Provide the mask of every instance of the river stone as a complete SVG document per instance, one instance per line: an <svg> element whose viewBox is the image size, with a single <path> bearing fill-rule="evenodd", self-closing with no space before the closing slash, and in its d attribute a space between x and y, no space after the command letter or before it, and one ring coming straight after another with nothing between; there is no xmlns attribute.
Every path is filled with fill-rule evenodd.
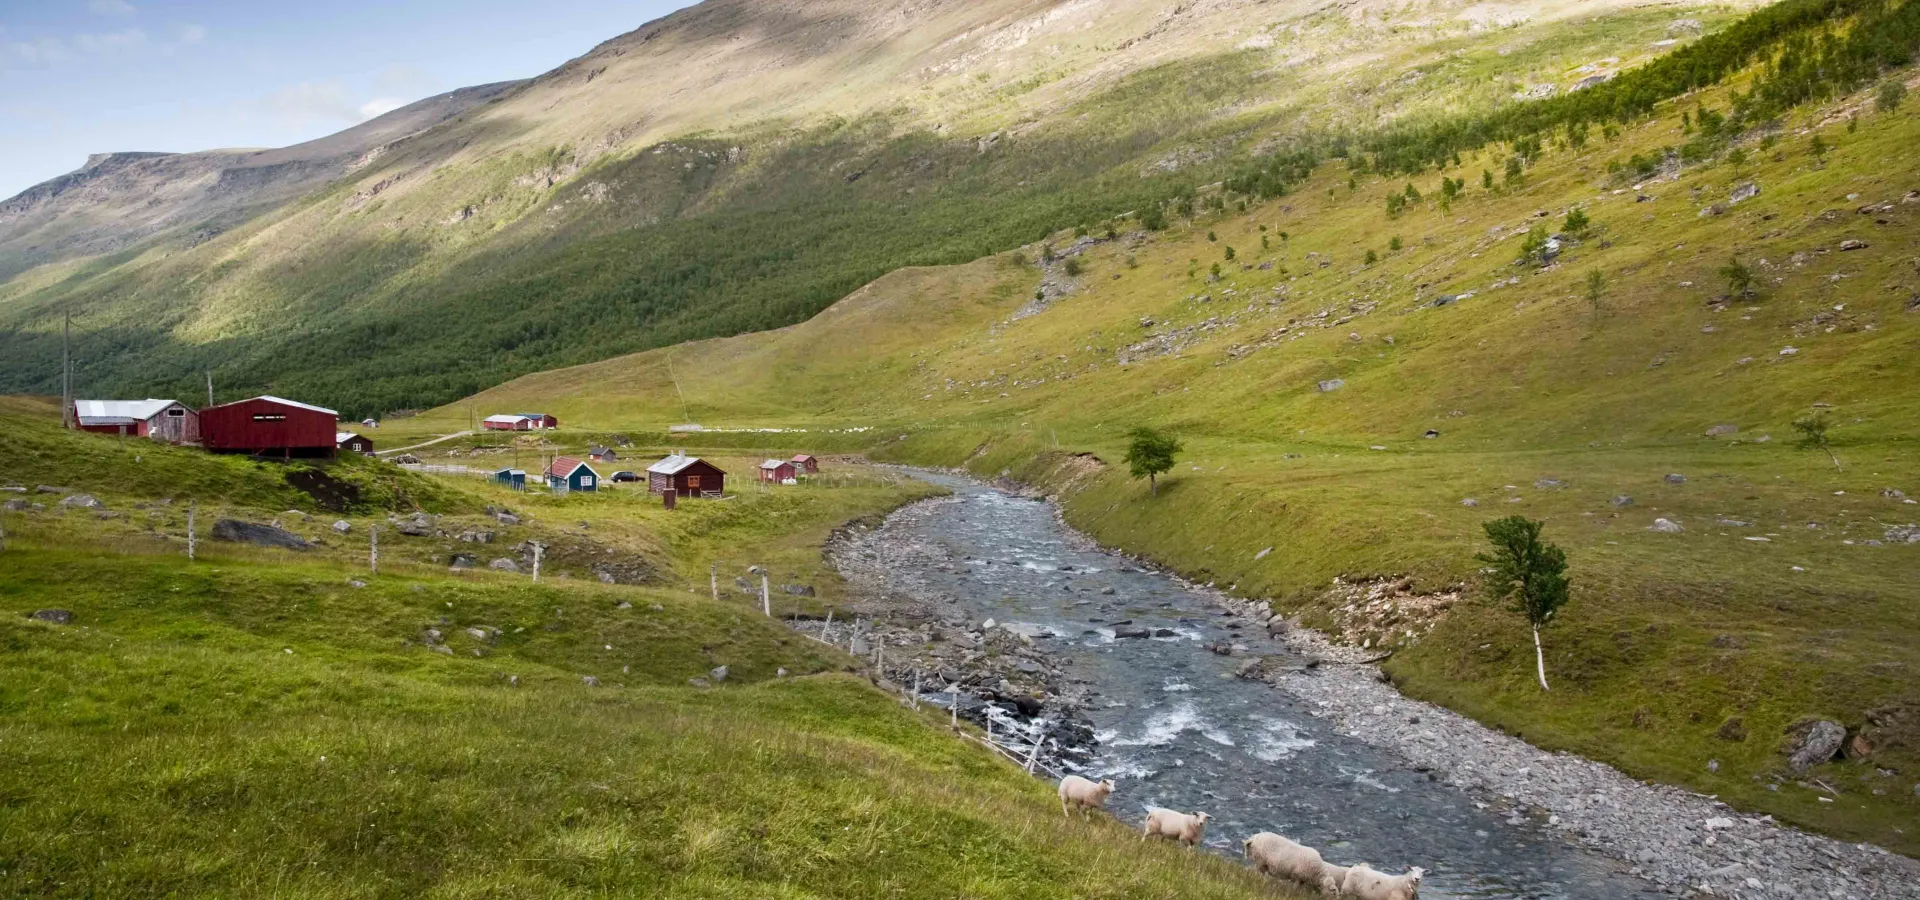
<svg viewBox="0 0 1920 900"><path fill-rule="evenodd" d="M1152 633L1150 629L1138 626L1128 626L1114 628L1114 634L1117 639L1137 639L1150 637Z"/></svg>
<svg viewBox="0 0 1920 900"><path fill-rule="evenodd" d="M30 614L28 618L57 625L70 625L74 617L69 610L57 609L40 609Z"/></svg>
<svg viewBox="0 0 1920 900"><path fill-rule="evenodd" d="M309 546L307 540L299 535L271 526L231 519L220 519L215 522L211 534L214 539L219 540L296 550L306 550Z"/></svg>
<svg viewBox="0 0 1920 900"><path fill-rule="evenodd" d="M1789 738L1786 748L1789 756L1788 763L1791 770L1801 772L1829 760L1839 751L1846 736L1845 728L1838 723L1830 720L1812 720L1799 723L1788 730Z"/></svg>

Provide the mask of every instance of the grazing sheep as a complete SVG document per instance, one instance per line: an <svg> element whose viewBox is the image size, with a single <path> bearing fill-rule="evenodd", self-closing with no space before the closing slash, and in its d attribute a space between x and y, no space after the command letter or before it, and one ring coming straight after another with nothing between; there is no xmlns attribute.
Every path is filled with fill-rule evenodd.
<svg viewBox="0 0 1920 900"><path fill-rule="evenodd" d="M1176 840L1190 847L1197 845L1203 837L1210 814L1203 812L1187 814L1150 806L1148 816L1143 824L1142 841L1155 835Z"/></svg>
<svg viewBox="0 0 1920 900"><path fill-rule="evenodd" d="M1417 900L1419 885L1425 871L1419 867L1413 867L1404 875L1389 875L1374 870L1363 863L1350 868L1340 884L1342 895L1360 900Z"/></svg>
<svg viewBox="0 0 1920 900"><path fill-rule="evenodd" d="M1322 879L1324 863L1319 853L1313 848L1296 843L1282 836L1268 832L1262 832L1243 840L1243 852L1257 870L1264 874L1287 878L1305 885L1318 887Z"/></svg>
<svg viewBox="0 0 1920 900"><path fill-rule="evenodd" d="M1323 862L1321 878L1317 886L1323 894L1329 897L1339 897L1341 893L1341 884L1349 871L1349 867L1341 866L1328 862Z"/></svg>
<svg viewBox="0 0 1920 900"><path fill-rule="evenodd" d="M1078 808L1086 815L1089 810L1102 809L1108 797L1115 789L1114 781L1106 780L1096 783L1080 776L1068 775L1059 783L1058 792L1064 817L1069 817L1069 805Z"/></svg>

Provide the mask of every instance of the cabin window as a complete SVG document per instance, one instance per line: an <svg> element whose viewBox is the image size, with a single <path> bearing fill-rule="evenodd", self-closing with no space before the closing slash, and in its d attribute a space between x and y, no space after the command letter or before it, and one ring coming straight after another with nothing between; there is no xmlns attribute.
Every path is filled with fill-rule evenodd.
<svg viewBox="0 0 1920 900"><path fill-rule="evenodd" d="M583 488L594 487L594 480L593 476L583 476L581 480L581 484Z"/></svg>
<svg viewBox="0 0 1920 900"><path fill-rule="evenodd" d="M688 489L693 490L698 490L701 486L701 476L697 475L688 475L686 481Z"/></svg>
<svg viewBox="0 0 1920 900"><path fill-rule="evenodd" d="M282 414L256 414L251 417L253 421L260 422L277 422L286 420L286 416Z"/></svg>
<svg viewBox="0 0 1920 900"><path fill-rule="evenodd" d="M165 417L172 418L184 418L186 411L182 408L174 407L166 410Z"/></svg>

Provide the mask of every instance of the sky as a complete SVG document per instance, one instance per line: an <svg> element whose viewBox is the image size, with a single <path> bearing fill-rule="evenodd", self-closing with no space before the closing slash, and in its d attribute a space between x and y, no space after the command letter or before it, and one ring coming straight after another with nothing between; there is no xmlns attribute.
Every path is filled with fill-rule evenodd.
<svg viewBox="0 0 1920 900"><path fill-rule="evenodd" d="M396 107L454 88L534 76L684 5L691 0L318 0L0 0L0 199L82 166L90 153L285 146L332 133Z"/></svg>

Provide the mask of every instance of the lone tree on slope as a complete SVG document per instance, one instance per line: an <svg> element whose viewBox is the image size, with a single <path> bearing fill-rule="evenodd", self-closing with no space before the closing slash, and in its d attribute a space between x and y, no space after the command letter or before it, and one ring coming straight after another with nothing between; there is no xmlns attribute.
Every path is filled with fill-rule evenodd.
<svg viewBox="0 0 1920 900"><path fill-rule="evenodd" d="M1829 456L1837 470L1842 470L1841 464L1831 447L1828 435L1829 423L1823 414L1814 414L1795 421L1791 424L1801 435L1799 446L1804 449L1817 449L1825 451Z"/></svg>
<svg viewBox="0 0 1920 900"><path fill-rule="evenodd" d="M1539 681L1543 691L1549 690L1544 668L1544 658L1539 629L1550 623L1569 598L1565 553L1557 547L1540 541L1543 523L1517 515L1484 523L1485 531L1494 548L1492 552L1477 554L1476 559L1489 565L1484 578L1490 595L1496 599L1512 601L1512 609L1526 616L1532 629Z"/></svg>
<svg viewBox="0 0 1920 900"><path fill-rule="evenodd" d="M1157 496L1157 476L1171 469L1175 460L1175 455L1183 449L1178 439L1145 426L1133 428L1130 434L1130 443L1125 457L1133 477L1149 477L1151 494Z"/></svg>

